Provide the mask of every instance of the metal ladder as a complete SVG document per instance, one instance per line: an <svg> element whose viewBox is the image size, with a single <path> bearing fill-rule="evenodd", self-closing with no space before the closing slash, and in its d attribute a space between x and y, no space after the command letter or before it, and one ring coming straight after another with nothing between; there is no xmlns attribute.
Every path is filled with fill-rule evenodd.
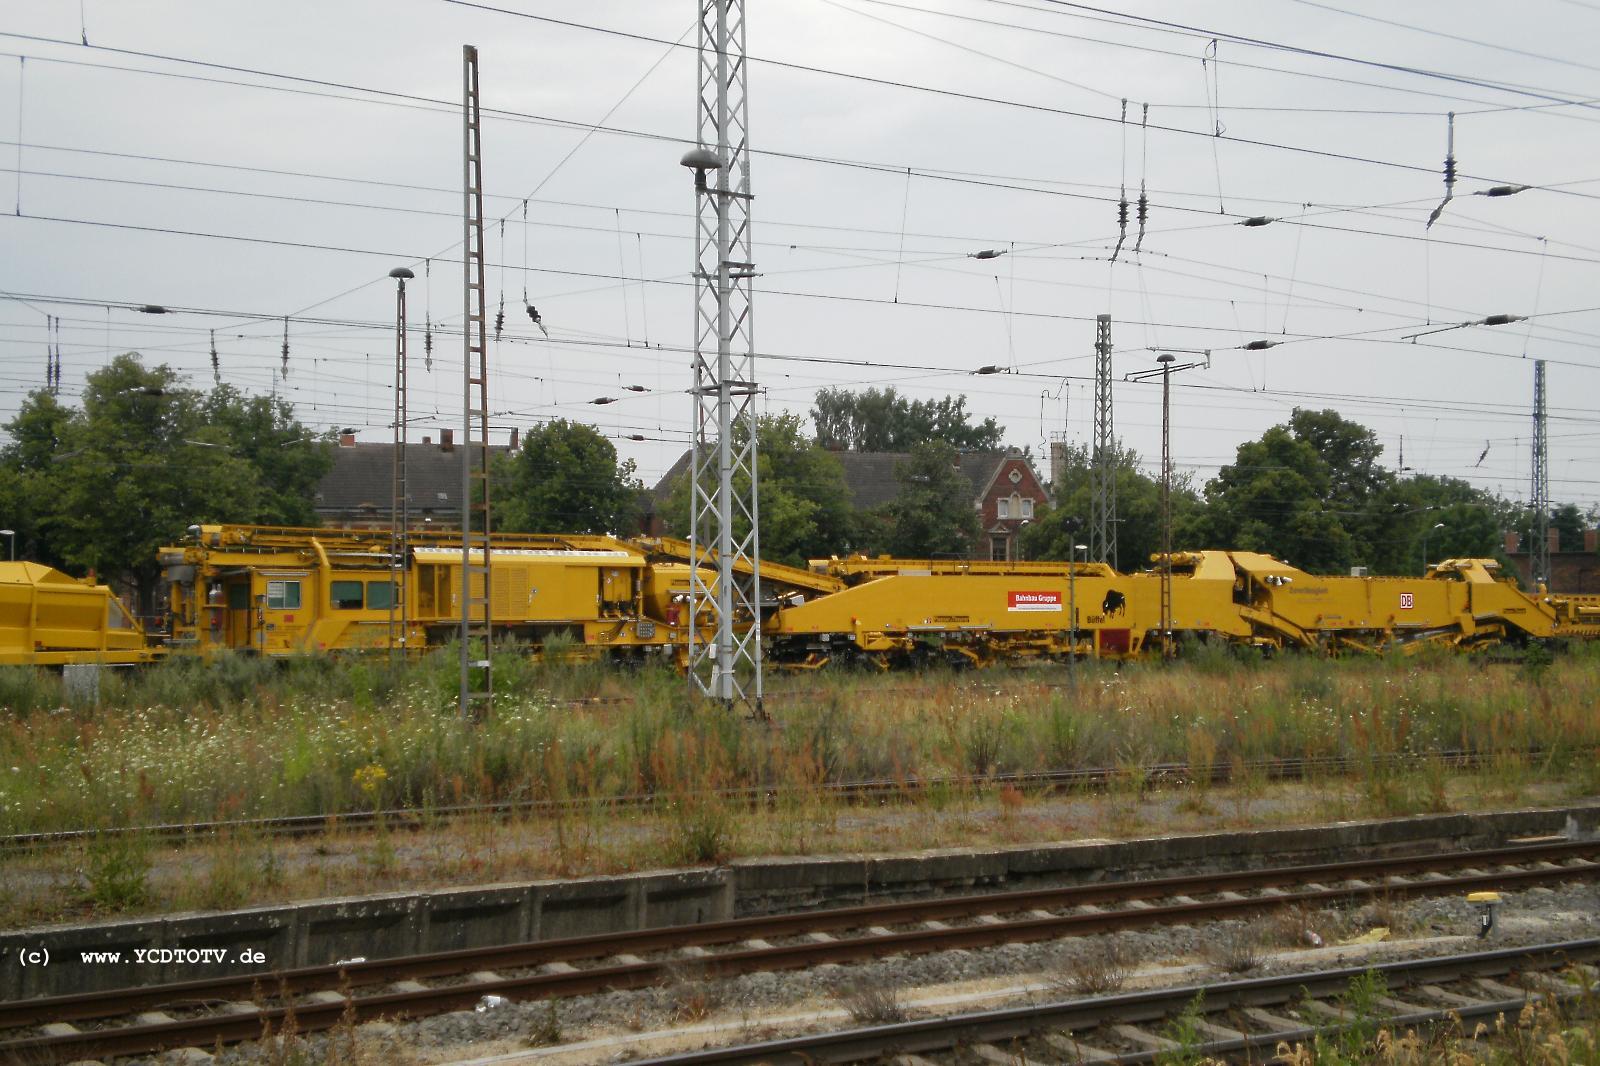
<svg viewBox="0 0 1600 1066"><path fill-rule="evenodd" d="M462 522L461 638L459 710L464 718L487 717L492 705L492 614L489 421L485 267L478 51L468 44L464 48L464 310Z"/></svg>

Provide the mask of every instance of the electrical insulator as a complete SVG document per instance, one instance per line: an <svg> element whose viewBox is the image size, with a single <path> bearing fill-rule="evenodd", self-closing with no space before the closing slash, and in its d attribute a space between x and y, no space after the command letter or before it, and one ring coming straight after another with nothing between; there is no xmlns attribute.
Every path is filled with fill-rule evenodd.
<svg viewBox="0 0 1600 1066"><path fill-rule="evenodd" d="M210 358L213 371L215 385L221 385L219 357L215 342L215 332L213 329L210 333L211 342L210 349Z"/></svg>
<svg viewBox="0 0 1600 1066"><path fill-rule="evenodd" d="M282 377L287 378L289 374L289 358L290 350L288 333L289 321L287 315L284 320L284 338L282 343L281 362L281 371Z"/></svg>
<svg viewBox="0 0 1600 1066"><path fill-rule="evenodd" d="M431 373L432 363L433 338L431 326L431 315L425 319L424 351L425 349L425 369Z"/></svg>
<svg viewBox="0 0 1600 1066"><path fill-rule="evenodd" d="M503 295L496 315L494 331L496 341L500 341L503 330L505 314L503 300Z"/></svg>

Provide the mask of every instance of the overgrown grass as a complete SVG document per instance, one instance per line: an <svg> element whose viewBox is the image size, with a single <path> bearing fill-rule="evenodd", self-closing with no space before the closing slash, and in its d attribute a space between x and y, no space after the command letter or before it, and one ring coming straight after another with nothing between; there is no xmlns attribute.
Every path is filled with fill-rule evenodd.
<svg viewBox="0 0 1600 1066"><path fill-rule="evenodd" d="M1074 685L1059 670L875 675L853 672L773 677L769 687L770 727L690 702L685 681L666 668L627 670L570 662L543 664L499 654L494 715L477 724L455 716L456 659L447 652L396 671L380 660L181 660L107 678L99 709L63 707L58 679L28 670L0 670L0 834L368 810L377 803L437 811L454 805L530 799L569 801L561 829L576 842L591 828L583 809L622 797L646 797L673 830L673 861L716 862L736 849L742 807L710 790L742 787L802 814L807 825L829 817L825 784L865 779L920 786L943 777L959 780L918 793L936 807L969 802L974 782L996 774L1091 766L1127 768L1126 803L1135 819L1144 765L1187 762L1197 773L1272 757L1345 758L1357 763L1350 813L1410 814L1449 807L1441 750L1465 750L1489 757L1481 788L1513 799L1533 779L1567 774L1580 790L1596 791L1600 725L1592 697L1600 688L1600 653L1558 655L1535 671L1460 656L1331 662L1292 656L1264 665L1211 655L1191 664L1084 664ZM370 767L381 768L381 797L371 791ZM1234 804L1249 803L1250 788L1233 789ZM1203 810L1210 799L1199 789L1192 803Z"/></svg>
<svg viewBox="0 0 1600 1066"><path fill-rule="evenodd" d="M732 856L1012 843L1418 812L1600 794L1600 724L1590 710L1600 655L1563 655L1531 675L1519 665L1450 658L1326 662L1294 658L1227 671L1210 659L1196 664L1084 664L1074 684L1061 670L773 675L767 690L773 723L752 722L689 700L687 682L667 669L619 670L578 662L497 661L495 714L476 724L455 716L456 659L447 653L394 672L380 661L174 663L108 680L99 710L62 707L58 679L22 671L0 676L0 690L28 697L0 710L0 833L85 828L97 834L75 851L20 855L0 885L0 925L175 907L225 908L258 901L422 885L577 875L724 861ZM180 848L144 832L105 831L165 823L395 809L426 831L333 832L306 850L242 824ZM1090 766L1114 769L1108 788L1083 796L1057 796L992 775ZM1341 756L1355 768L1301 785L1275 785L1254 759ZM827 785L875 780L907 802L878 812L854 806ZM1463 775L1437 755L1448 748L1480 753L1482 767ZM555 801L513 818L482 805ZM1227 786L1203 787L1206 765L1230 769ZM1190 774L1151 774L1150 763L1188 763Z"/></svg>

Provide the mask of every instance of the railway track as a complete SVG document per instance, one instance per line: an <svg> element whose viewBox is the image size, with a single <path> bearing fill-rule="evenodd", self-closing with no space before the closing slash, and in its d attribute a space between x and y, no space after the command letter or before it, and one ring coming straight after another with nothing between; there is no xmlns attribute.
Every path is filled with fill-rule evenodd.
<svg viewBox="0 0 1600 1066"><path fill-rule="evenodd" d="M613 810L645 809L676 796L638 793L602 799L522 800L428 807L404 807L314 815L154 824L86 830L66 830L25 833L0 837L0 854L65 848L104 838L130 835L174 843L240 834L289 839L383 826L392 830L416 830L466 818L552 815L588 809L597 804ZM1138 767L1100 767L989 774L864 780L824 783L817 790L836 800L861 804L888 803L936 789L972 791L1011 787L1058 793L1104 789L1121 782L1136 781L1141 789L1183 786L1203 777L1211 784L1227 784L1237 773L1277 781L1348 775L1374 765L1393 767L1415 761L1411 756L1393 755L1357 758L1338 756L1259 759L1194 768L1182 763L1159 763ZM1534 749L1511 752L1444 751L1430 755L1454 769L1470 769L1502 758L1537 759L1546 753ZM781 788L755 785L710 790L698 795L754 805L775 802L782 794Z"/></svg>
<svg viewBox="0 0 1600 1066"><path fill-rule="evenodd" d="M729 1066L758 1063L776 1066L892 1062L900 1066L927 1066L931 1060L963 1066L1017 1066L1021 1064L1148 1064L1180 1048L1193 1062L1205 1057L1234 1061L1270 1061L1278 1044L1307 1044L1319 1035L1355 1030L1371 1035L1379 1026L1400 1032L1457 1023L1469 1034L1480 1021L1492 1028L1500 1015L1514 1021L1529 1001L1568 1005L1591 993L1551 972L1580 966L1588 986L1600 975L1600 939L1584 939L1510 949L1073 1000L977 1012L634 1060L635 1066ZM1187 1012L1189 1039L1180 1043L1159 1030ZM1369 990L1367 998L1351 994L1361 984ZM1356 998L1368 1000L1353 1010Z"/></svg>
<svg viewBox="0 0 1600 1066"><path fill-rule="evenodd" d="M323 1031L344 1021L411 1018L475 1007L487 997L542 999L652 986L689 974L707 979L956 949L970 949L1153 926L1243 917L1290 906L1313 909L1371 899L1445 895L1600 877L1599 841L1545 843L1474 851L1081 885L854 907L616 933L28 1000L0 1004L0 1062L56 1063L251 1040L292 1020L297 1032Z"/></svg>

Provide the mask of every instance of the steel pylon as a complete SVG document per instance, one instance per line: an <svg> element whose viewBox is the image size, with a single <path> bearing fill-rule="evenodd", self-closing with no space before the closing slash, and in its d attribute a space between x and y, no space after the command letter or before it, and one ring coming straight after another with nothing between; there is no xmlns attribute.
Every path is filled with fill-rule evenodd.
<svg viewBox="0 0 1600 1066"><path fill-rule="evenodd" d="M753 265L751 231L744 0L701 0L698 42L697 148L683 160L696 174L695 343L693 365L694 442L691 454L691 549L689 674L698 693L754 714L762 715L757 438L757 399L752 316Z"/></svg>
<svg viewBox="0 0 1600 1066"><path fill-rule="evenodd" d="M1090 476L1091 495L1088 540L1088 560L1106 563L1114 568L1118 565L1116 545L1116 459L1112 396L1111 315L1097 315L1095 350L1095 386Z"/></svg>

